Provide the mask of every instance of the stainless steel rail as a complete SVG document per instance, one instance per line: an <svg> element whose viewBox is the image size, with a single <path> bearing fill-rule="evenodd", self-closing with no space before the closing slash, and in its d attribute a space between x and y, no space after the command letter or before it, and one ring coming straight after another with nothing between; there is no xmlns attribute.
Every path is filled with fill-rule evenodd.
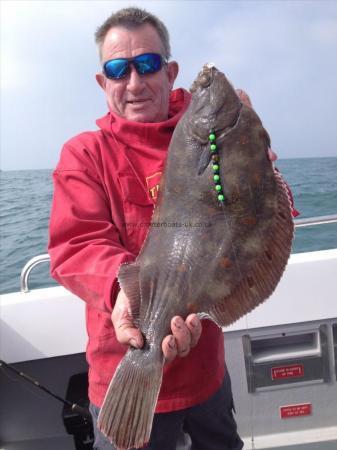
<svg viewBox="0 0 337 450"><path fill-rule="evenodd" d="M50 262L50 258L49 254L43 254L32 258L28 261L24 267L21 272L20 282L21 288L21 292L25 293L29 292L28 284L28 280L31 270L39 264L46 262ZM337 214L333 215L330 215L299 219L294 219L295 228L299 228L304 227L313 226L330 223L337 223Z"/></svg>
<svg viewBox="0 0 337 450"><path fill-rule="evenodd" d="M323 224L332 223L337 223L337 214L333 215L329 215L308 218L298 219L294 219L294 223L296 228L319 225Z"/></svg>
<svg viewBox="0 0 337 450"><path fill-rule="evenodd" d="M21 292L24 293L28 293L29 291L28 284L28 280L30 273L34 267L35 267L39 264L46 262L50 262L50 258L49 254L41 254L43 255L39 255L32 258L26 263L21 272L20 280Z"/></svg>

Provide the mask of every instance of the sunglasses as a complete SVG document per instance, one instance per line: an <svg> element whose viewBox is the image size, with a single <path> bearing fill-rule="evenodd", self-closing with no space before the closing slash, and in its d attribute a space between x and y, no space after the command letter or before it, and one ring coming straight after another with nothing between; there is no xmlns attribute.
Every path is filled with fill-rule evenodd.
<svg viewBox="0 0 337 450"><path fill-rule="evenodd" d="M133 58L119 58L110 60L104 63L103 67L103 71L106 77L110 79L119 79L125 77L130 71L130 63L134 66L138 74L143 75L155 73L159 71L162 67L162 65L167 63L166 59L159 54L153 53L146 53L137 56Z"/></svg>

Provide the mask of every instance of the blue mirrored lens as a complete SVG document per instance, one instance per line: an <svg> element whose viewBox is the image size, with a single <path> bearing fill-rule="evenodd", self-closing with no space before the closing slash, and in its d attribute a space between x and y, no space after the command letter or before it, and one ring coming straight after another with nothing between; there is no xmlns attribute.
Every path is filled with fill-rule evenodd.
<svg viewBox="0 0 337 450"><path fill-rule="evenodd" d="M128 72L129 64L133 64L139 74L143 75L146 74L154 73L160 70L162 66L162 59L161 55L152 53L145 54L139 55L134 58L127 59L122 58L110 60L105 63L103 67L104 72L107 78L118 79L124 77Z"/></svg>
<svg viewBox="0 0 337 450"><path fill-rule="evenodd" d="M127 73L128 65L128 60L124 59L115 59L113 60L107 61L104 65L104 72L108 79L109 78L113 78L117 79L121 78Z"/></svg>
<svg viewBox="0 0 337 450"><path fill-rule="evenodd" d="M157 54L144 54L138 56L134 58L133 63L136 68L137 72L140 74L154 73L160 70L162 61L161 56Z"/></svg>

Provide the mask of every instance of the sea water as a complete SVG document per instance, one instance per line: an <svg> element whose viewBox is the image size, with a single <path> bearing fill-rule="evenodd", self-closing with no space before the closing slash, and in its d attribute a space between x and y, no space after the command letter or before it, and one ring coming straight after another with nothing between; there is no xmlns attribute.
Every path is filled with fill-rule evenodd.
<svg viewBox="0 0 337 450"><path fill-rule="evenodd" d="M0 293L8 293L20 290L20 273L24 265L30 258L47 252L49 214L52 200L52 170L34 170L32 171L15 171L1 172L0 225L0 267L1 273L0 284ZM281 159L277 161L277 166L292 189L296 207L301 213L300 218L337 214L337 158L303 158L299 159ZM337 248L337 224L328 224L312 227L297 229L293 246L293 253L313 251L333 248ZM49 264L45 263L34 268L29 279L29 289L53 286L57 284L49 276Z"/></svg>

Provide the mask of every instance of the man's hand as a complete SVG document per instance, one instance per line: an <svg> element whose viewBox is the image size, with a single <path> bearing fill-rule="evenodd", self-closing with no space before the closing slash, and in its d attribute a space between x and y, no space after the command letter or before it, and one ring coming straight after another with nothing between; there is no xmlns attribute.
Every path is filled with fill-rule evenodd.
<svg viewBox="0 0 337 450"><path fill-rule="evenodd" d="M123 290L121 289L117 296L116 302L114 308L112 312L111 319L114 327L117 340L122 344L130 345L136 348L141 348L144 344L143 337L139 329L134 326L132 317L131 313L131 309L129 300Z"/></svg>
<svg viewBox="0 0 337 450"><path fill-rule="evenodd" d="M185 321L179 316L172 317L171 324L172 335L169 335L164 338L162 344L162 348L166 361L170 362L174 360L176 356L184 357L188 355L191 349L196 346L200 337L202 329L201 321L196 314L190 314Z"/></svg>
<svg viewBox="0 0 337 450"><path fill-rule="evenodd" d="M180 317L176 316L172 318L171 323L172 334L165 337L162 343L162 349L166 362L172 362L176 356L184 357L188 355L190 349L196 345L200 337L202 329L201 322L196 314L192 314L187 317L185 321ZM139 329L135 327L132 319L129 300L122 289L118 295L116 301L111 317L117 339L120 343L130 345L137 348L142 348L144 341L143 337Z"/></svg>
<svg viewBox="0 0 337 450"><path fill-rule="evenodd" d="M241 89L236 89L236 92L238 96L242 103L251 108L253 108L249 95L243 90Z"/></svg>

